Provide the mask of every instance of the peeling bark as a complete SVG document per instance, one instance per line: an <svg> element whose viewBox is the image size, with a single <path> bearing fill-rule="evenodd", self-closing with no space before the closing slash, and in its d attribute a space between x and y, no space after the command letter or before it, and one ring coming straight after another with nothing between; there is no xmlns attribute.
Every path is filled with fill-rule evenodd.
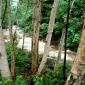
<svg viewBox="0 0 85 85"><path fill-rule="evenodd" d="M84 17L84 22L81 36L79 45L76 57L74 60L73 67L72 65L71 73L67 80L65 85L85 85L85 14Z"/></svg>
<svg viewBox="0 0 85 85"><path fill-rule="evenodd" d="M33 31L32 34L33 32L32 37L32 65L31 69L33 74L35 74L37 72L38 66L38 50L39 36L39 30L40 22L41 8L41 1L39 0L33 0L33 10L32 23L32 27Z"/></svg>
<svg viewBox="0 0 85 85"><path fill-rule="evenodd" d="M37 74L41 74L42 71L44 67L47 60L47 56L48 56L50 44L53 30L54 26L56 13L58 6L59 0L54 0L53 6L51 12L49 24L47 37L46 38L46 42L43 56L40 66L39 66Z"/></svg>

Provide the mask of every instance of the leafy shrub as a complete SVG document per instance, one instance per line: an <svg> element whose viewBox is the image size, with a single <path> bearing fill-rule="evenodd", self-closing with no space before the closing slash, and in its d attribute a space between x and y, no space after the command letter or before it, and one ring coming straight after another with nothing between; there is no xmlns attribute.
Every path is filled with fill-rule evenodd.
<svg viewBox="0 0 85 85"><path fill-rule="evenodd" d="M60 64L56 65L56 67L55 71L51 68L49 68L48 63L45 68L44 73L43 75L33 75L32 78L34 83L33 85L57 85L55 84L59 85L63 85L64 84L63 77L63 72L62 74L63 70L63 64ZM30 70L31 62L30 64L31 58L31 53L26 53L28 52L23 51L20 49L16 47L15 48L15 63L16 67L15 70L17 74L18 75L23 72ZM26 80L24 80L21 76L17 76L19 77L16 77L15 83L12 81L8 79L9 80L4 81L0 81L0 85L27 85ZM10 66L10 58L11 54L10 56L11 53L10 48L10 44L8 43L7 42L6 47L8 58L9 64ZM70 62L67 62L66 76L68 76L70 70L71 64ZM31 78L31 77L29 77L29 81Z"/></svg>
<svg viewBox="0 0 85 85"><path fill-rule="evenodd" d="M25 79L21 76L17 76L16 78L15 85L27 85L26 79Z"/></svg>
<svg viewBox="0 0 85 85"><path fill-rule="evenodd" d="M32 77L34 78L33 79L34 85L44 85L43 78L44 77L36 75Z"/></svg>
<svg viewBox="0 0 85 85"><path fill-rule="evenodd" d="M58 64L56 67L55 71L53 71L53 70L49 68L45 68L45 73L44 74L40 76L41 75L37 75L33 76L34 85L63 85L64 84L63 75L63 64ZM70 71L71 65L70 61L69 63L68 61L66 65L67 65L66 74L66 76L68 76Z"/></svg>
<svg viewBox="0 0 85 85"><path fill-rule="evenodd" d="M48 24L44 23L42 25L41 23L40 30L40 38L45 38L46 34L47 36Z"/></svg>
<svg viewBox="0 0 85 85"><path fill-rule="evenodd" d="M0 81L0 85L27 85L27 81L21 76L17 76L15 82L9 79L4 80Z"/></svg>
<svg viewBox="0 0 85 85"><path fill-rule="evenodd" d="M22 50L22 49L15 47L15 52L14 50L15 55L14 53L15 59L15 69L16 73L20 73L26 71L28 71L30 69L31 59L31 53L29 52L30 53L23 51ZM10 67L11 59L11 55L10 44L8 43L7 42L6 47L7 53L9 65Z"/></svg>
<svg viewBox="0 0 85 85"><path fill-rule="evenodd" d="M0 85L13 85L13 84L12 80L8 79L0 81Z"/></svg>

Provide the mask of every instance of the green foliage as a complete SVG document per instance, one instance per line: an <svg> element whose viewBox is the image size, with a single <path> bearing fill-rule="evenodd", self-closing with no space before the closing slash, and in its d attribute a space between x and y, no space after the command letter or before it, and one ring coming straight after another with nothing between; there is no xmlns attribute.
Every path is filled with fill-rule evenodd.
<svg viewBox="0 0 85 85"><path fill-rule="evenodd" d="M15 82L9 79L4 80L0 81L0 85L27 85L27 81L21 76L17 76Z"/></svg>
<svg viewBox="0 0 85 85"><path fill-rule="evenodd" d="M69 23L68 34L67 42L67 46L72 48L72 49L77 50L78 42L79 44L80 34L81 22L80 23L81 20L77 18L72 18ZM76 48L77 49L75 49L75 48Z"/></svg>
<svg viewBox="0 0 85 85"><path fill-rule="evenodd" d="M16 19L17 19L17 23L19 27L23 28L23 27L25 27L25 26L29 26L29 24L32 24L30 23L31 22L31 17L32 17L32 5L31 5L31 1L30 0L20 0L18 4L18 7L14 7L12 6L12 8L11 8L12 10L11 9L12 17L14 18L12 20L15 20L13 21L14 22L16 23ZM16 10L17 9L17 10ZM30 25L31 26L31 25Z"/></svg>
<svg viewBox="0 0 85 85"><path fill-rule="evenodd" d="M41 23L40 30L40 38L45 38L46 34L47 36L48 24L44 23L42 25Z"/></svg>
<svg viewBox="0 0 85 85"><path fill-rule="evenodd" d="M75 0L71 13L69 27L68 32L67 47L71 48L72 50L76 50L77 48L80 37L79 35L80 35L81 24L82 20L83 13L85 12L85 1L83 0ZM13 6L13 0L11 0L11 10L12 22L16 23L16 17L17 19L18 25L21 29L24 28L26 29L24 30L30 34L32 34L32 6L33 4L31 0L20 0L18 7L18 10L16 10L17 8ZM59 5L58 10L56 15L55 24L54 30L53 34L52 39L59 41L62 33L62 29L64 29L66 24L67 10L68 6L67 8L67 4L68 0L59 0ZM42 1L41 2L41 18L40 33L40 38L42 39L46 37L48 28L48 25L50 17L51 10L52 6L54 0L44 0ZM3 14L2 18L4 18L3 23L3 28L7 28L7 19L5 11L6 4L6 0L3 0ZM72 3L73 0L70 2Z"/></svg>
<svg viewBox="0 0 85 85"><path fill-rule="evenodd" d="M37 75L33 76L34 85L63 85L64 84L63 75L63 64L59 64L55 66L57 67L56 68L54 72L52 69L46 67L45 69L45 73L44 74L40 76L41 75ZM67 62L66 66L67 64L66 75L67 76L68 76L70 72L71 64L71 62Z"/></svg>
<svg viewBox="0 0 85 85"><path fill-rule="evenodd" d="M82 21L83 12L85 11L85 7L84 6L85 2L80 0L76 0L74 3L73 8L70 10L72 10L71 12L69 25L68 32L67 47L71 49L72 50L76 51L77 49L80 37L80 32ZM65 0L60 0L58 10L56 16L55 24L54 29L54 30L52 38L54 40L58 40L56 41L60 40L62 32L62 29L64 29L66 24L67 12L67 1ZM41 38L45 38L47 34L49 20L51 8L52 6L52 2L49 0L44 0L42 3L42 14L41 21L40 36ZM72 4L72 1L71 2Z"/></svg>
<svg viewBox="0 0 85 85"><path fill-rule="evenodd" d="M0 81L0 85L13 85L13 84L12 80L8 79Z"/></svg>
<svg viewBox="0 0 85 85"><path fill-rule="evenodd" d="M17 76L19 77L16 77L15 85L27 85L27 83L25 79L24 80L22 76Z"/></svg>
<svg viewBox="0 0 85 85"><path fill-rule="evenodd" d="M43 78L43 77L36 75L32 77L34 78L33 79L34 85L44 85Z"/></svg>
<svg viewBox="0 0 85 85"><path fill-rule="evenodd" d="M16 47L15 48L15 53L14 51L15 55L14 53L15 59L15 65L16 67L15 68L16 74L20 74L22 72L27 71L32 67L30 66L31 60L31 53L29 52L30 53L20 50L22 49L20 49ZM7 54L9 63L9 67L11 62L11 57L10 44L7 43L6 46Z"/></svg>
<svg viewBox="0 0 85 85"><path fill-rule="evenodd" d="M50 15L50 14L52 6L53 0L43 0L41 3L41 13L42 11L41 20L41 24L46 23L48 23L50 18L49 19Z"/></svg>
<svg viewBox="0 0 85 85"><path fill-rule="evenodd" d="M3 3L2 10L2 26L3 28L7 28L7 23L8 25L7 20L8 22L7 17L6 11L7 9L7 4L6 0L2 0L2 5Z"/></svg>
<svg viewBox="0 0 85 85"><path fill-rule="evenodd" d="M72 16L74 17L81 18L81 14L82 16L85 11L85 1L83 0L75 0L74 6L72 12Z"/></svg>
<svg viewBox="0 0 85 85"><path fill-rule="evenodd" d="M63 77L63 72L62 74L63 68L63 64L60 64L56 65L56 67L55 71L51 68L47 65L49 64L47 64L44 70L44 74L40 75L34 75L33 74L32 79L34 83L33 85L57 85L55 84L59 85L63 85L64 84ZM20 49L15 47L15 63L16 69L15 67L16 75L21 75L23 72L28 71L30 70L31 62L30 64L31 60L31 54L23 51ZM12 81L8 79L9 80L4 81L0 81L0 85L29 85L26 81L28 80L30 82L31 77L28 76L28 78L24 79L20 76L16 77L15 83ZM11 55L10 50L10 46L8 42L6 45L7 54L8 56L9 66L10 64L10 55L11 57L10 53ZM66 76L68 76L68 75L70 71L71 66L71 62L67 62Z"/></svg>
<svg viewBox="0 0 85 85"><path fill-rule="evenodd" d="M78 45L80 37L80 31L82 23L82 18L83 14L85 11L85 1L83 0L75 0L75 2L72 9L69 22L68 34L66 35L68 36L67 41L67 47L75 51L77 50ZM25 32L27 32L31 34L32 30L32 4L33 6L32 0L20 0L19 4L18 5L18 10L16 10L17 8L13 6L13 0L11 0L11 9L12 23L16 24L16 22L21 29L25 28ZM46 67L44 71L44 74L40 76L41 75L33 75L32 80L33 78L34 85L63 85L64 81L63 80L63 74L62 72L63 64L60 64L56 66L56 70L54 71L50 68ZM56 16L54 30L53 34L52 39L59 41L59 40L61 37L62 29L64 29L66 24L67 10L67 1L69 0L60 0L58 10ZM27 71L29 71L31 67L31 53L30 53L23 51L15 46L15 67L16 65L15 70L17 75L19 75L24 72ZM52 5L54 0L42 0L41 3L41 17L40 34L40 38L42 39L46 37L48 28L48 24L49 22L50 16ZM17 76L19 77L16 77L15 83L9 79L4 81L0 81L0 85L27 85L25 78L24 80L21 76ZM2 20L3 18L2 24L3 28L7 28L7 24L6 4L6 0L2 0L3 2L3 7ZM9 64L10 67L11 55L10 44L7 43L6 46L7 53ZM67 66L66 75L68 76L70 69L71 66L70 63L67 62ZM72 2L74 0L70 1Z"/></svg>

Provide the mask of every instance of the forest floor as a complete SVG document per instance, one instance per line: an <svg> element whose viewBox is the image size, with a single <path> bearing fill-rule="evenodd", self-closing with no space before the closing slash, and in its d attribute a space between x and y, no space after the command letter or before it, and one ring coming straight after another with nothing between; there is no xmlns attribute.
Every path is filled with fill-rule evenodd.
<svg viewBox="0 0 85 85"><path fill-rule="evenodd" d="M23 42L23 31L20 29L18 28L20 27L14 26L13 26L12 30L13 28L13 34L16 30L18 44L17 45L18 48L22 48ZM24 40L25 38L24 45L24 49L27 51L31 51L32 38L28 35L26 33ZM47 58L53 58L58 56L58 53L59 51L56 44L56 47L55 45L51 45L49 49L49 57ZM72 61L73 61L74 58L76 53L69 50L67 50L67 60ZM39 53L40 55L44 53L44 49L45 43L43 40L40 40L39 43ZM9 30L8 29L3 31L5 42L8 42L9 40ZM61 54L61 59L64 59L64 51L62 51Z"/></svg>

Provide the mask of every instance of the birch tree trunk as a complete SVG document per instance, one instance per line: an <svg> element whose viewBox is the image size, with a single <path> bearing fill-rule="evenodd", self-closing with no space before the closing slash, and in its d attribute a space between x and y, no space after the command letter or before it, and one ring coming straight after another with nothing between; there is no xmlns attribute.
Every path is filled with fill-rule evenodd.
<svg viewBox="0 0 85 85"><path fill-rule="evenodd" d="M26 23L25 25L26 22L26 15L28 11L28 4L27 7L24 17L25 16L24 18L23 16L23 39L22 50L24 49L24 45L25 39L25 27Z"/></svg>
<svg viewBox="0 0 85 85"><path fill-rule="evenodd" d="M64 46L65 33L65 29L63 29L61 38L59 46L59 50L57 60L56 58L55 64L59 64L58 63L61 58L61 52ZM73 8L74 4L76 0L73 0L71 4L69 18L71 16L71 12ZM54 66L54 68L55 68L55 67Z"/></svg>
<svg viewBox="0 0 85 85"><path fill-rule="evenodd" d="M85 85L85 14L84 17L84 22L81 36L79 45L76 57L75 57L73 65L71 71L71 73L68 78L65 85Z"/></svg>
<svg viewBox="0 0 85 85"><path fill-rule="evenodd" d="M70 14L72 10L75 2L77 0L73 0L71 4L70 10Z"/></svg>
<svg viewBox="0 0 85 85"><path fill-rule="evenodd" d="M40 22L41 8L41 1L39 0L33 0L33 10L32 23L33 34L32 35L32 65L31 69L33 74L37 72L38 66L38 49L39 35L39 30Z"/></svg>
<svg viewBox="0 0 85 85"><path fill-rule="evenodd" d="M59 45L59 50L58 55L55 62L55 65L58 64L61 58L61 53L64 47L65 34L65 29L63 29L62 32L62 34Z"/></svg>
<svg viewBox="0 0 85 85"><path fill-rule="evenodd" d="M12 29L11 16L11 11L10 7L11 9L10 4L10 0L7 0L7 9L8 21L8 27L10 36L10 40L11 50L11 74L12 80L14 78L15 74L15 65L14 52L14 43L13 38Z"/></svg>
<svg viewBox="0 0 85 85"><path fill-rule="evenodd" d="M37 74L41 74L42 71L44 67L47 60L48 55L49 51L50 44L53 30L55 21L56 13L58 6L59 0L54 0L53 6L51 12L49 24L47 37L46 38L46 44L45 45L43 57L40 65L38 69L38 70Z"/></svg>
<svg viewBox="0 0 85 85"><path fill-rule="evenodd" d="M24 45L25 39L25 26L23 29L23 39L22 50L24 49Z"/></svg>
<svg viewBox="0 0 85 85"><path fill-rule="evenodd" d="M7 58L5 47L5 46L3 38L2 24L2 0L0 0L0 66L1 74L3 79L6 78L10 78L10 72L8 63Z"/></svg>

